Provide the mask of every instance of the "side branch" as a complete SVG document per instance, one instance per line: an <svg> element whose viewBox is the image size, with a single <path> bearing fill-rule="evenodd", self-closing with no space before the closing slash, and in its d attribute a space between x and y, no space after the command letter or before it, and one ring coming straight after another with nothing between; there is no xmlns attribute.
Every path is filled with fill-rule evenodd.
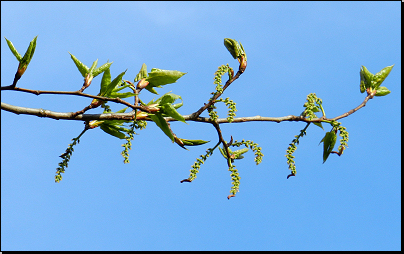
<svg viewBox="0 0 404 254"><path fill-rule="evenodd" d="M12 88L6 87L2 87L5 88L1 90L8 90L17 91L35 94L35 95L46 94L51 94L72 95L85 97L102 100L103 101L111 101L117 103L122 104L133 109L138 109L145 112L152 113L152 112L147 106L139 105L134 105L127 102L118 97L116 98L112 98L92 95L83 93L79 91L54 91L34 90L16 87ZM2 108L3 110L3 105Z"/></svg>
<svg viewBox="0 0 404 254"><path fill-rule="evenodd" d="M199 109L199 110L192 114L190 116L195 119L204 111L214 103L223 93L227 87L237 79L239 78L242 73L243 73L244 69L239 69L239 70L233 78L228 80L223 88L223 90L221 93L217 93L210 101Z"/></svg>
<svg viewBox="0 0 404 254"><path fill-rule="evenodd" d="M372 99L374 96L374 94L369 94L361 104L355 108L341 115L331 119L327 119L333 121L334 121L338 120L342 118L344 118L352 114L357 111L361 108L365 106L369 99Z"/></svg>
<svg viewBox="0 0 404 254"><path fill-rule="evenodd" d="M91 120L134 120L135 116L135 111L128 113L116 113L94 114L80 114L76 116L72 117L73 112L64 113L60 112L56 112L48 110L31 108L16 106L1 102L1 109L9 112L17 114L21 114L34 115L40 117L45 117L54 119L59 120L59 119L70 120L90 121Z"/></svg>

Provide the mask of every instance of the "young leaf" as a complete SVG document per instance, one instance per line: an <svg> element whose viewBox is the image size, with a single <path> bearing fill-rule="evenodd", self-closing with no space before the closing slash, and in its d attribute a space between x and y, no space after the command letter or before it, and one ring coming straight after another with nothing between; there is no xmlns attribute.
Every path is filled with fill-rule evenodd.
<svg viewBox="0 0 404 254"><path fill-rule="evenodd" d="M224 44L227 49L233 57L235 59L242 56L243 54L245 57L245 52L243 47L241 43L229 38L225 38L224 40Z"/></svg>
<svg viewBox="0 0 404 254"><path fill-rule="evenodd" d="M155 114L149 114L149 116L163 132L170 138L173 143L174 141L174 137L170 130L170 129L167 123L163 117L161 113L157 113Z"/></svg>
<svg viewBox="0 0 404 254"><path fill-rule="evenodd" d="M324 129L321 122L313 122L313 124L319 127L324 130Z"/></svg>
<svg viewBox="0 0 404 254"><path fill-rule="evenodd" d="M376 92L375 96L384 96L390 93L390 90L385 87L381 86L376 90Z"/></svg>
<svg viewBox="0 0 404 254"><path fill-rule="evenodd" d="M36 44L37 36L30 42L30 44L26 52L20 62L23 65L27 66L30 62L34 54L36 48Z"/></svg>
<svg viewBox="0 0 404 254"><path fill-rule="evenodd" d="M183 143L184 145L189 146L195 146L204 144L210 142L210 141L199 140L195 140L183 139L180 138L180 139Z"/></svg>
<svg viewBox="0 0 404 254"><path fill-rule="evenodd" d="M366 91L366 88L363 76L361 75L363 74L360 74L361 78L360 83L360 92L363 93Z"/></svg>
<svg viewBox="0 0 404 254"><path fill-rule="evenodd" d="M118 93L113 91L113 92L110 93L108 97L113 98L128 98L136 95L132 92Z"/></svg>
<svg viewBox="0 0 404 254"><path fill-rule="evenodd" d="M156 90L151 86L146 86L145 89L154 94L158 94Z"/></svg>
<svg viewBox="0 0 404 254"><path fill-rule="evenodd" d="M83 77L87 77L86 76L89 72L89 68L80 61L73 55L69 52L69 55L70 53L72 59L80 72L81 73Z"/></svg>
<svg viewBox="0 0 404 254"><path fill-rule="evenodd" d="M99 67L94 70L93 71L92 73L94 77L98 76L100 74L110 68L110 67L113 62L108 62L103 65Z"/></svg>
<svg viewBox="0 0 404 254"><path fill-rule="evenodd" d="M166 104L171 104L177 100L177 99L181 99L182 100L181 96L174 94L170 92L168 92L158 99L157 99L155 103L157 103L161 105Z"/></svg>
<svg viewBox="0 0 404 254"><path fill-rule="evenodd" d="M224 44L227 49L230 53L235 60L238 56L238 43L234 39L226 38L224 40Z"/></svg>
<svg viewBox="0 0 404 254"><path fill-rule="evenodd" d="M181 114L180 114L176 111L176 107L178 108L183 105L182 104L182 103L174 105L171 104L177 100L177 99L181 99L182 100L181 96L168 92L155 101L152 101L148 103L148 105L153 104L159 104L160 107L165 114L172 117L177 120L185 123L185 120Z"/></svg>
<svg viewBox="0 0 404 254"><path fill-rule="evenodd" d="M101 83L100 94L98 95L103 96L104 96L105 93L108 85L111 83L111 77L110 70L111 69L107 68L104 73L102 77Z"/></svg>
<svg viewBox="0 0 404 254"><path fill-rule="evenodd" d="M150 92L157 94L157 93L154 89L154 87L159 87L159 88L163 85L174 83L180 78L184 75L187 74L182 72L174 70L165 70L154 68L153 68L146 79L149 83L145 88Z"/></svg>
<svg viewBox="0 0 404 254"><path fill-rule="evenodd" d="M249 148L242 148L244 149L240 149L233 152L233 153L235 156L234 160L235 159L241 159L245 157L241 155L249 151Z"/></svg>
<svg viewBox="0 0 404 254"><path fill-rule="evenodd" d="M183 116L177 112L173 105L167 103L160 106L164 113L165 113L173 118L177 120L185 123L185 120Z"/></svg>
<svg viewBox="0 0 404 254"><path fill-rule="evenodd" d="M373 88L377 90L389 74L394 66L394 65L383 68L383 69L379 72L375 74L373 78L374 85L375 87Z"/></svg>
<svg viewBox="0 0 404 254"><path fill-rule="evenodd" d="M323 159L323 163L325 163L325 162L329 156L335 145L337 138L337 137L336 133L332 130L332 131L326 133L326 134L322 140L319 143L324 142Z"/></svg>
<svg viewBox="0 0 404 254"><path fill-rule="evenodd" d="M223 149L220 147L218 147L220 152L221 152L222 156L226 159L228 159L227 154L224 149L223 147ZM231 149L228 147L229 153L231 155L233 153Z"/></svg>
<svg viewBox="0 0 404 254"><path fill-rule="evenodd" d="M136 76L134 82L136 82L144 78L147 78L147 67L145 63L143 63L141 68L139 72Z"/></svg>
<svg viewBox="0 0 404 254"><path fill-rule="evenodd" d="M179 107L183 106L183 102L181 100L181 103L172 104L172 106L176 109L181 108Z"/></svg>
<svg viewBox="0 0 404 254"><path fill-rule="evenodd" d="M362 66L360 72L361 86L364 85L366 89L371 87L372 86L373 74L369 72L365 66ZM361 90L362 92L362 89Z"/></svg>
<svg viewBox="0 0 404 254"><path fill-rule="evenodd" d="M5 37L3 38L5 38L8 45L10 49L13 54L17 59L20 63L21 61L22 57L18 52L11 41L10 41Z"/></svg>
<svg viewBox="0 0 404 254"><path fill-rule="evenodd" d="M121 139L125 139L126 137L126 135L116 129L114 125L110 125L104 122L104 123L101 124L100 127L103 131L111 135Z"/></svg>
<svg viewBox="0 0 404 254"><path fill-rule="evenodd" d="M98 58L96 61L95 60L89 70L89 74L90 72L94 78L95 76L93 73L93 72L97 66L98 62Z"/></svg>
<svg viewBox="0 0 404 254"><path fill-rule="evenodd" d="M114 113L125 113L126 109L128 109L128 107L126 107L122 109Z"/></svg>
<svg viewBox="0 0 404 254"><path fill-rule="evenodd" d="M106 97L110 97L110 95L114 89L122 80L122 78L126 72L126 70L120 74L109 84L108 84L106 89L105 90L104 96Z"/></svg>

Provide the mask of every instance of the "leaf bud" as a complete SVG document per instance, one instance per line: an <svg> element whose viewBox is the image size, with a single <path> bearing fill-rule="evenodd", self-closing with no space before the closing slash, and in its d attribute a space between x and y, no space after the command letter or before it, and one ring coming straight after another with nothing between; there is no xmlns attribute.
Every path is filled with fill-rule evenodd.
<svg viewBox="0 0 404 254"><path fill-rule="evenodd" d="M373 79L375 86L375 87L373 88L378 89L382 83L386 78L389 74L394 66L393 64L392 66L388 66L384 68L379 72L374 75Z"/></svg>
<svg viewBox="0 0 404 254"><path fill-rule="evenodd" d="M369 72L365 66L362 66L360 70L360 74L361 90L362 92L362 86L364 85L365 88L370 88L372 84L371 85L373 78L373 74Z"/></svg>
<svg viewBox="0 0 404 254"><path fill-rule="evenodd" d="M146 87L149 83L150 82L146 81L146 78L142 78L144 79L141 79L138 83L136 88L141 90L142 89Z"/></svg>
<svg viewBox="0 0 404 254"><path fill-rule="evenodd" d="M230 53L235 60L238 56L238 43L234 39L226 38L224 40L224 44L227 49Z"/></svg>
<svg viewBox="0 0 404 254"><path fill-rule="evenodd" d="M145 119L148 115L147 113L142 111L138 111L136 115L136 120L141 120Z"/></svg>
<svg viewBox="0 0 404 254"><path fill-rule="evenodd" d="M149 112L155 113L153 112L157 112L161 109L157 106L160 104L150 104L152 105L148 105Z"/></svg>
<svg viewBox="0 0 404 254"><path fill-rule="evenodd" d="M92 108L96 108L103 104L104 102L103 100L95 99L93 99L91 103Z"/></svg>
<svg viewBox="0 0 404 254"><path fill-rule="evenodd" d="M95 77L90 73L89 72L85 78L84 83L81 89L80 88L80 92L83 92L85 88L86 89L91 83L93 81L91 80Z"/></svg>
<svg viewBox="0 0 404 254"><path fill-rule="evenodd" d="M93 129L101 125L104 121L94 120L93 120L88 123L88 127L89 129Z"/></svg>
<svg viewBox="0 0 404 254"><path fill-rule="evenodd" d="M247 66L247 59L245 55L242 55L238 58L239 63L240 63L239 70L242 74L244 72Z"/></svg>

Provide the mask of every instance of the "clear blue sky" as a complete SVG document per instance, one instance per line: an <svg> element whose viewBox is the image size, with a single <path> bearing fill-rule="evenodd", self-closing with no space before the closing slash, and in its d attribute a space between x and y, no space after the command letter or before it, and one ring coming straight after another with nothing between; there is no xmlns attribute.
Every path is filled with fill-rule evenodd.
<svg viewBox="0 0 404 254"><path fill-rule="evenodd" d="M364 64L373 74L390 65L396 64L383 85L391 89L391 94L370 100L366 107L341 121L350 133L349 147L341 157L333 155L322 165L322 145L318 145L326 132L311 125L296 152L297 176L286 179L289 172L285 156L288 145L306 124L295 122L261 122L221 125L225 138L253 140L263 147L264 161L257 167L250 152L236 164L241 177L240 191L234 199L226 200L232 183L225 162L217 151L203 166L194 182L180 184L180 180L186 178L195 159L218 140L214 126L201 123L172 123L173 131L182 138L212 140L209 144L186 151L174 144L152 123L134 139L129 164L123 164L121 140L104 134L99 128L87 132L75 150L61 182L54 183L55 170L67 146L84 128L80 121L53 120L1 111L1 250L8 250L401 250L401 2L243 2L1 2L1 85L8 85L12 83L18 63L7 47L5 36L23 54L31 40L38 35L35 55L18 86L32 89L74 91L81 87L83 79L70 58L69 51L89 67L97 58L101 64L112 60L111 72L113 77L128 69L124 78L132 81L144 62L150 68L157 68L187 72L178 82L158 90L160 95L170 91L183 97L185 105L178 110L182 114L191 114L207 101L214 90L213 75L219 65L229 63L234 69L239 66L223 46L223 38L233 38L242 42L248 57L248 67L244 74L224 92L223 98L229 97L237 103L237 116L270 116L275 117L301 114L307 94L314 92L322 99L328 117L335 117L359 105L366 96L359 91L359 69ZM92 100L70 96L35 95L3 90L0 100L9 104L65 112L77 111L88 105ZM99 92L100 75L85 92L95 94ZM147 101L155 96L144 92L141 98ZM222 105L218 116L226 117L226 109ZM120 110L119 106L111 104L113 110ZM89 113L99 113L102 109L96 109Z"/></svg>

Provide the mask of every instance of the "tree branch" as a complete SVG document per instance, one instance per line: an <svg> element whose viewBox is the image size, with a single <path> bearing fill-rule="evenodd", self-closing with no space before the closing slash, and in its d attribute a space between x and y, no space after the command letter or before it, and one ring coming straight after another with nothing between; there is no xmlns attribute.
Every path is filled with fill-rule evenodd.
<svg viewBox="0 0 404 254"><path fill-rule="evenodd" d="M1 109L12 113L19 114L36 115L34 116L56 119L88 121L91 120L135 120L135 112L125 113L88 114L80 114L76 116L73 116L73 112L66 112L68 113L50 111L50 110L30 108L16 106L1 102ZM297 121L309 123L312 122L332 122L348 116L359 110L361 108L365 106L369 99L373 98L373 95L368 95L360 105L353 109L339 116L332 118L315 118L310 120L301 116L290 115L281 117L267 117L256 115L258 116L242 117L234 118L232 123L237 123L257 121L262 121L275 122L279 123L285 121ZM209 123L213 124L210 118L202 117L195 117L195 113L193 114L183 116L186 121L191 121ZM228 123L227 118L219 118L215 121L219 124ZM135 106L130 104L131 106L144 111L149 112L149 108L142 106ZM175 119L170 117L166 117L167 122L174 121L178 121ZM65 93L72 94L77 92L67 92ZM100 99L105 97L93 96ZM146 118L145 120L151 121L150 119ZM86 97L90 97L91 95L86 95ZM106 98L112 101L111 98Z"/></svg>

